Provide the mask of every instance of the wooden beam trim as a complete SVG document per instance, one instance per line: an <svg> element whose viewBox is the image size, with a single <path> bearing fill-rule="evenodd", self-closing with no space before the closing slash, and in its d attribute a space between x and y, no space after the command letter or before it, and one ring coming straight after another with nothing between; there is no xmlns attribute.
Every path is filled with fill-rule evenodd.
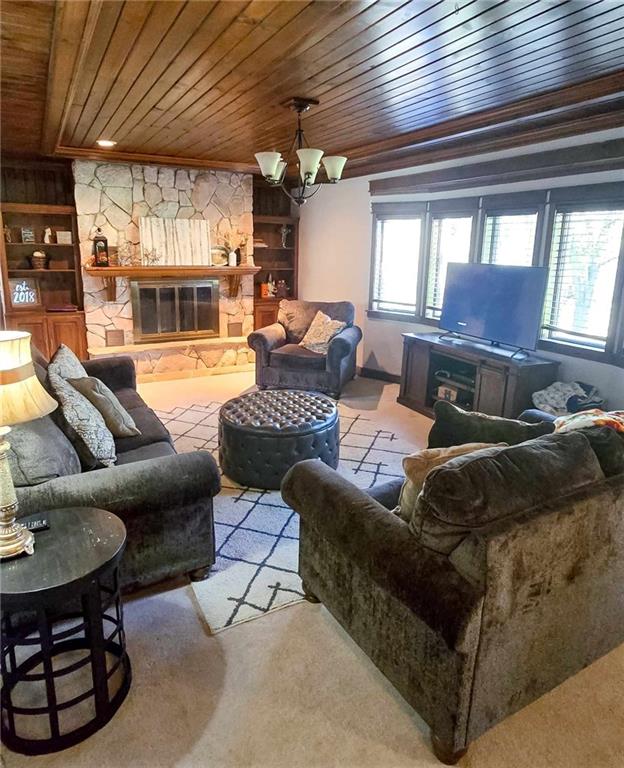
<svg viewBox="0 0 624 768"><path fill-rule="evenodd" d="M163 165L180 167L201 168L229 171L241 173L258 173L258 167L254 164L220 161L213 161L197 158L176 157L161 155L127 152L111 150L99 150L95 148L81 148L65 146L58 146L54 152L54 156L76 159L83 159L103 161L133 163L152 165Z"/></svg>
<svg viewBox="0 0 624 768"><path fill-rule="evenodd" d="M399 177L372 180L369 184L370 195L399 195L470 188L506 183L624 168L624 138L605 142L529 154L521 156L465 165Z"/></svg>

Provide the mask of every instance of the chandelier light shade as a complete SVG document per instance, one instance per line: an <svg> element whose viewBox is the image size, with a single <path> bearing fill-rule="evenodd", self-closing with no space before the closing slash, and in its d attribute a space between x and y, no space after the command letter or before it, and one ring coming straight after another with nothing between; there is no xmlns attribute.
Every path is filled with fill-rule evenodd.
<svg viewBox="0 0 624 768"><path fill-rule="evenodd" d="M332 183L337 183L340 179L342 175L342 172L347 161L347 158L343 156L325 156L322 160L328 180Z"/></svg>
<svg viewBox="0 0 624 768"><path fill-rule="evenodd" d="M297 129L290 149L285 159L278 151L259 152L254 154L264 178L270 186L280 186L285 194L295 203L300 206L320 190L321 182L317 182L317 175L322 166L329 183L337 183L340 179L347 160L346 156L324 156L324 150L311 148L307 144L301 124L301 115L313 105L319 104L316 100L294 97L290 103L291 108L297 112ZM300 182L293 190L286 187L286 173L290 160L298 166Z"/></svg>
<svg viewBox="0 0 624 768"><path fill-rule="evenodd" d="M281 154L278 152L261 152L254 154L260 168L262 175L268 180L273 180L276 178L278 165L280 164L281 158Z"/></svg>

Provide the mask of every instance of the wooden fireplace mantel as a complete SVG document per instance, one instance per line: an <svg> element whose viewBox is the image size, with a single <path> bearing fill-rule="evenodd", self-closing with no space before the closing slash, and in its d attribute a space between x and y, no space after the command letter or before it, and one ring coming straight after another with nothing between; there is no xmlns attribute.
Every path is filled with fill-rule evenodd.
<svg viewBox="0 0 624 768"><path fill-rule="evenodd" d="M84 266L85 272L93 277L102 278L105 284L108 301L116 301L117 290L115 277L123 277L137 281L173 278L178 279L196 279L220 277L226 277L228 282L229 295L232 299L237 296L240 287L241 277L245 275L253 275L260 271L261 267L249 265L243 265L235 267L221 266L157 266L151 267L133 266L118 266L104 267Z"/></svg>

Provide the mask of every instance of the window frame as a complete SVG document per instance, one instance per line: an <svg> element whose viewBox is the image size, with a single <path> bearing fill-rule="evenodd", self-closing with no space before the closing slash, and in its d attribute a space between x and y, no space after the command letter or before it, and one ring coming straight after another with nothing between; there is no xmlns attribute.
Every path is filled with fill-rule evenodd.
<svg viewBox="0 0 624 768"><path fill-rule="evenodd" d="M622 232L608 331L604 350L543 338L538 338L537 351L544 351L612 365L624 368L624 226ZM582 212L594 210L617 209L624 209L624 198L592 200L586 202L562 201L553 201L548 203L544 250L541 264L550 270L552 240L556 214L560 212Z"/></svg>
<svg viewBox="0 0 624 768"><path fill-rule="evenodd" d="M532 262L533 266L550 266L553 231L556 213L563 210L574 211L614 209L624 208L624 183L617 182L521 192L401 203L372 203L372 243L370 264L368 317L435 327L439 327L439 320L425 316L433 220L437 218L459 218L472 217L469 263L488 263L481 261L486 221L487 216L536 213L537 217ZM410 219L421 218L419 253L414 256L419 259L417 278L415 311L405 313L373 309L378 223L384 219ZM539 337L536 350L592 360L624 368L624 233L623 229L607 339L604 351Z"/></svg>
<svg viewBox="0 0 624 768"><path fill-rule="evenodd" d="M372 216L373 226L371 250L369 282L369 296L367 316L378 319L393 320L401 322L418 322L419 302L419 287L421 276L423 245L423 241L425 226L426 204L422 203L382 203L372 205ZM417 256L419 260L419 267L417 275L415 313L408 312L404 313L377 309L373 306L375 299L374 295L379 224L385 220L412 220L421 218L419 250Z"/></svg>

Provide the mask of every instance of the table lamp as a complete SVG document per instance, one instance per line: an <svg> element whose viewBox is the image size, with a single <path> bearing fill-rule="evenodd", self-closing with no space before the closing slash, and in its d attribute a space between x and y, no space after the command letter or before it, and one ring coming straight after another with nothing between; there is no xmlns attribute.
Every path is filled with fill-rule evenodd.
<svg viewBox="0 0 624 768"><path fill-rule="evenodd" d="M24 552L32 555L34 547L34 538L32 533L15 520L18 504L8 461L9 444L6 439L12 425L25 422L47 415L57 407L57 403L43 388L36 376L31 355L30 343L31 335L25 332L15 331L0 331L0 559L13 557Z"/></svg>

